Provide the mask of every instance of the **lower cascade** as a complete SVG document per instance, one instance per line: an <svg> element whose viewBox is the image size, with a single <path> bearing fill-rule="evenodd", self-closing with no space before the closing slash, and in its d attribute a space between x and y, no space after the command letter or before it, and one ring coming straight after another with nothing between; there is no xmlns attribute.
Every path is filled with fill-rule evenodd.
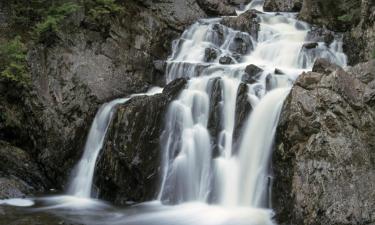
<svg viewBox="0 0 375 225"><path fill-rule="evenodd" d="M274 138L282 106L296 78L305 71L311 71L316 58L324 58L342 67L346 67L346 57L342 50L340 36L336 35L331 43L315 41L309 24L297 20L294 13L266 13L262 11L263 1L253 1L242 11L238 11L238 17L203 19L190 26L174 44L172 53L167 61L166 74L167 83L181 77L188 79L188 83L185 88L169 106L165 116L164 129L160 139L162 162L160 184L155 201L134 206L134 211L124 212L109 210L110 206L94 199L93 180L96 163L116 106L127 101L132 97L115 100L105 104L100 108L94 120L89 133L82 157L75 169L66 196L50 197L38 199L49 203L43 209L56 210L75 221L80 223L83 215L85 224L232 224L273 224L270 197L270 190L272 183L272 173L270 163ZM248 33L233 29L229 20L234 20L248 13L253 13L254 33ZM159 94L161 89L151 89L148 93L133 96ZM85 207L84 212L72 212L75 207ZM305 47L313 42L317 44L312 48ZM96 215L100 209L101 216Z"/></svg>

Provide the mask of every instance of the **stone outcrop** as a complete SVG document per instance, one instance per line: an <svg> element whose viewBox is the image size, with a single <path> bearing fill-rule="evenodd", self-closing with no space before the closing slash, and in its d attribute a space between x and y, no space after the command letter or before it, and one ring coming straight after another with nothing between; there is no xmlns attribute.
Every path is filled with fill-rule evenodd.
<svg viewBox="0 0 375 225"><path fill-rule="evenodd" d="M237 17L224 17L220 23L235 30L237 30L248 33L249 34L255 39L257 39L260 27L259 23L260 21L257 15L258 11L254 10L249 10Z"/></svg>
<svg viewBox="0 0 375 225"><path fill-rule="evenodd" d="M236 15L235 7L234 7L226 0L197 0L197 2L204 11L210 16L220 16L229 15L233 16Z"/></svg>
<svg viewBox="0 0 375 225"><path fill-rule="evenodd" d="M48 185L45 178L41 172L37 164L28 153L23 150L16 147L12 146L8 143L0 141L0 199L9 198L18 198L23 197L31 193L45 191L45 189Z"/></svg>
<svg viewBox="0 0 375 225"><path fill-rule="evenodd" d="M279 224L375 224L375 188L375 153L374 149L375 143L375 78L374 61L356 66L346 72L342 69L323 60L318 60L312 72L304 73L298 78L285 103L282 112L276 137L276 147L273 159L274 182L273 189L273 203Z"/></svg>
<svg viewBox="0 0 375 225"><path fill-rule="evenodd" d="M118 107L117 111L107 133L107 137L96 167L95 184L97 188L99 198L110 201L116 204L126 204L130 202L137 202L150 200L154 199L158 184L160 165L160 136L163 130L164 120L165 113L170 102L177 97L186 84L186 80L182 78L174 81L165 88L162 94L158 94L154 96L145 96L135 97L124 104Z"/></svg>
<svg viewBox="0 0 375 225"><path fill-rule="evenodd" d="M266 0L264 4L264 11L273 12L298 12L301 10L302 6L303 0Z"/></svg>

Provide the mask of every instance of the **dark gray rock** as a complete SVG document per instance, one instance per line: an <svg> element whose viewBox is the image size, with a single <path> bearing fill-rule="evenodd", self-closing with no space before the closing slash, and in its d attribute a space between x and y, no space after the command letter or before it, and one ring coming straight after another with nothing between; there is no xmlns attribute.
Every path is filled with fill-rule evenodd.
<svg viewBox="0 0 375 225"><path fill-rule="evenodd" d="M9 198L17 198L24 197L32 193L40 193L45 191L47 186L49 185L47 179L43 175L38 165L28 153L16 147L12 146L8 143L0 141L0 199Z"/></svg>
<svg viewBox="0 0 375 225"><path fill-rule="evenodd" d="M253 44L249 35L245 33L239 33L241 32L237 33L229 47L229 50L235 53L243 55L247 54L251 51L253 50Z"/></svg>
<svg viewBox="0 0 375 225"><path fill-rule="evenodd" d="M237 93L236 103L235 118L235 125L233 135L233 145L234 147L233 154L237 154L239 149L238 149L240 138L241 133L245 123L253 108L248 98L248 85L242 82L239 86Z"/></svg>
<svg viewBox="0 0 375 225"><path fill-rule="evenodd" d="M213 148L213 157L220 155L220 151L216 143L217 143L217 139L223 127L222 126L222 120L223 88L221 78L214 78L209 81L209 88L208 92L210 95L210 99L209 116L208 123L207 127L209 131L212 138L212 143L214 143Z"/></svg>
<svg viewBox="0 0 375 225"><path fill-rule="evenodd" d="M257 14L261 12L259 12L255 10L249 10L237 17L224 17L220 23L235 30L245 32L249 34L255 39L257 39L260 26L259 24L260 20Z"/></svg>
<svg viewBox="0 0 375 225"><path fill-rule="evenodd" d="M227 0L196 0L197 2L204 11L210 16L223 16L225 15L232 16L236 15L235 7L234 7L230 4L229 4Z"/></svg>
<svg viewBox="0 0 375 225"><path fill-rule="evenodd" d="M329 45L335 40L335 36L334 32L331 31L324 28L316 27L312 27L312 28L308 33L306 39L307 41L312 42L323 42ZM312 44L311 47L313 46ZM307 49L309 49L308 47Z"/></svg>
<svg viewBox="0 0 375 225"><path fill-rule="evenodd" d="M312 69L313 72L325 74L329 74L339 69L340 67L337 65L332 63L327 60L322 58L317 58L315 62Z"/></svg>
<svg viewBox="0 0 375 225"><path fill-rule="evenodd" d="M303 48L308 49L312 49L318 47L318 43L314 42L310 42L312 43L305 43L303 46Z"/></svg>
<svg viewBox="0 0 375 225"><path fill-rule="evenodd" d="M153 96L145 96L135 97L124 104L119 106L112 122L109 128L105 143L97 164L95 175L95 184L98 190L98 194L99 198L110 201L116 204L126 205L129 202L140 202L154 199L158 185L160 158L160 136L163 130L164 120L165 113L170 102L177 97L180 92L186 85L186 80L181 78L174 81L166 86L162 94L158 94Z"/></svg>
<svg viewBox="0 0 375 225"><path fill-rule="evenodd" d="M223 65L230 64L234 64L234 60L229 56L222 56L221 58L220 56L219 63L221 64L225 64Z"/></svg>
<svg viewBox="0 0 375 225"><path fill-rule="evenodd" d="M301 10L302 6L303 0L266 0L264 4L264 11L271 12L298 12Z"/></svg>
<svg viewBox="0 0 375 225"><path fill-rule="evenodd" d="M206 48L205 51L204 61L207 62L211 62L215 60L218 56L218 50L213 48Z"/></svg>
<svg viewBox="0 0 375 225"><path fill-rule="evenodd" d="M263 71L264 70L260 68L253 64L249 64L245 69L245 73L242 78L242 81L245 83L252 84L256 82L258 77Z"/></svg>
<svg viewBox="0 0 375 225"><path fill-rule="evenodd" d="M282 112L276 137L276 148L273 158L273 167L275 179L273 189L273 205L277 215L278 224L375 224L374 214L375 210L375 192L373 187L375 183L375 151L375 132L374 121L375 109L374 98L375 86L361 82L363 76L371 72L366 70L366 66L362 65L351 71L362 72L355 76L351 75L339 68L339 69L329 72L335 66L331 65L324 69L317 70L325 73L308 72L300 75L285 103Z"/></svg>

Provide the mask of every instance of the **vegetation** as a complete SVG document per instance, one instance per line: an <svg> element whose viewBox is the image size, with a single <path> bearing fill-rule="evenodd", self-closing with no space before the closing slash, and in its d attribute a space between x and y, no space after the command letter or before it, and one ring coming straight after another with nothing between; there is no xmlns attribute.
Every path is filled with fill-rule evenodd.
<svg viewBox="0 0 375 225"><path fill-rule="evenodd" d="M108 19L108 17L113 16L122 11L122 8L114 1L116 0L86 0L85 3L85 7L87 10L89 17L94 20L97 21Z"/></svg>
<svg viewBox="0 0 375 225"><path fill-rule="evenodd" d="M20 36L16 36L15 38L7 42L0 44L0 79L13 82L25 86L29 85L30 79L27 72L26 59L26 51L27 51L25 46L22 42Z"/></svg>

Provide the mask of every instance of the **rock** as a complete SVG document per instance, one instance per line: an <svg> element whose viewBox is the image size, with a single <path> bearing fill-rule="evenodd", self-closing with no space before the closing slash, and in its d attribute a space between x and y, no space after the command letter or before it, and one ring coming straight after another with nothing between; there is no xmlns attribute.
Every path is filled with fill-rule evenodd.
<svg viewBox="0 0 375 225"><path fill-rule="evenodd" d="M263 7L264 11L269 12L298 12L301 10L302 6L303 0L266 0Z"/></svg>
<svg viewBox="0 0 375 225"><path fill-rule="evenodd" d="M245 69L245 73L242 78L242 81L245 83L252 84L256 82L257 81L257 77L263 72L263 69L260 68L253 64L249 64Z"/></svg>
<svg viewBox="0 0 375 225"><path fill-rule="evenodd" d="M223 88L221 78L212 78L209 82L209 88L208 93L210 93L210 99L209 116L208 123L207 127L209 131L212 138L212 143L214 143L213 150L213 157L216 157L220 155L220 150L218 146L216 145L218 136L222 130L222 111L223 92Z"/></svg>
<svg viewBox="0 0 375 225"><path fill-rule="evenodd" d="M219 61L220 64L234 64L234 60L229 56L224 56L220 58Z"/></svg>
<svg viewBox="0 0 375 225"><path fill-rule="evenodd" d="M303 48L308 49L312 49L318 47L318 43L314 42L310 42L312 43L305 43L303 46Z"/></svg>
<svg viewBox="0 0 375 225"><path fill-rule="evenodd" d="M224 42L225 41L224 38L226 28L223 25L219 24L214 24L210 27L209 31L211 35L210 41L216 45L218 47L220 47Z"/></svg>
<svg viewBox="0 0 375 225"><path fill-rule="evenodd" d="M274 73L278 75L284 75L285 73L281 70L277 68L276 67Z"/></svg>
<svg viewBox="0 0 375 225"><path fill-rule="evenodd" d="M313 47L314 45L313 43L320 42L324 42L328 47L335 39L335 34L331 31L328 30L324 28L312 27L312 28L308 33L306 39L307 41L312 42L312 43L307 44L307 47L311 47L315 48L318 46ZM305 48L308 49L312 49L310 48ZM305 43L304 48L306 45Z"/></svg>
<svg viewBox="0 0 375 225"><path fill-rule="evenodd" d="M223 16L225 15L232 16L236 15L236 12L234 7L229 4L228 3L226 0L196 0L200 7L210 16Z"/></svg>
<svg viewBox="0 0 375 225"><path fill-rule="evenodd" d="M248 33L250 35L255 39L259 38L258 37L258 33L260 28L260 23L259 25L260 20L257 14L261 12L259 12L255 10L249 10L237 17L223 17L223 18L220 23L235 30Z"/></svg>
<svg viewBox="0 0 375 225"><path fill-rule="evenodd" d="M360 65L351 71L357 75L354 76L345 72L340 68L330 72L331 65L315 71L323 71L324 73L311 72L303 74L298 78L285 103L282 112L276 137L276 149L273 156L274 181L272 199L278 224L371 224L375 222L374 212L375 208L375 192L373 186L375 182L375 166L374 162L375 132L374 122L375 116L375 106L373 101L365 101L372 95L375 91L375 85L363 83L362 79L366 80L367 72L358 74L366 66Z"/></svg>
<svg viewBox="0 0 375 225"><path fill-rule="evenodd" d="M374 59L364 63L361 63L353 67L348 68L348 72L354 76L362 82L368 84L374 80L375 78L375 59Z"/></svg>
<svg viewBox="0 0 375 225"><path fill-rule="evenodd" d="M229 47L229 50L235 53L241 54L243 55L247 54L251 51L253 50L253 44L251 39L249 35L245 33L239 33L241 32L237 33Z"/></svg>
<svg viewBox="0 0 375 225"><path fill-rule="evenodd" d="M186 84L186 80L181 78L174 81L167 85L162 94L158 94L153 96L145 96L135 97L124 104L119 106L111 124L109 128L103 149L97 163L94 183L98 190L98 194L99 198L118 204L124 205L128 202L140 202L154 199L154 195L158 185L160 158L160 135L163 130L165 113L169 104L180 92Z"/></svg>
<svg viewBox="0 0 375 225"><path fill-rule="evenodd" d="M165 85L165 79L161 63L155 66L155 62L166 59L170 53L172 40L176 39L185 28L200 18L207 17L206 13L199 7L195 0L173 0L166 2L155 1L151 5L144 1L127 1L121 16L112 16L106 21L92 22L81 10L64 20L56 42L50 45L30 43L30 49L28 53L27 62L32 82L30 89L22 91L18 88L13 88L9 84L5 84L7 93L0 97L0 115L7 114L7 119L13 118L11 126L5 126L0 117L0 138L28 152L34 160L38 162L43 171L51 182L50 188L62 189L68 179L70 171L81 156L87 133L97 109L102 103L131 94L146 91L150 86L159 85ZM14 101L14 90L18 90L17 101ZM9 33L17 34L11 26Z"/></svg>
<svg viewBox="0 0 375 225"><path fill-rule="evenodd" d="M24 197L33 193L39 192L40 193L46 190L45 188L49 185L49 181L43 175L37 164L27 152L16 147L12 146L8 143L0 141L0 199L9 198L17 198Z"/></svg>
<svg viewBox="0 0 375 225"><path fill-rule="evenodd" d="M272 74L268 74L266 77L266 91L270 91L271 90L277 86L277 81L275 77Z"/></svg>
<svg viewBox="0 0 375 225"><path fill-rule="evenodd" d="M327 59L319 58L317 58L313 66L312 71L315 72L325 74L329 74L339 69L340 67L337 65L328 61Z"/></svg>
<svg viewBox="0 0 375 225"><path fill-rule="evenodd" d="M235 125L233 135L233 145L234 147L233 154L237 154L239 149L238 148L241 133L246 121L252 110L252 106L249 100L248 95L248 85L242 82L239 86L237 93L236 103L235 118Z"/></svg>
<svg viewBox="0 0 375 225"><path fill-rule="evenodd" d="M218 50L217 50L213 48L206 48L205 51L204 61L207 62L211 62L215 60L218 56Z"/></svg>

